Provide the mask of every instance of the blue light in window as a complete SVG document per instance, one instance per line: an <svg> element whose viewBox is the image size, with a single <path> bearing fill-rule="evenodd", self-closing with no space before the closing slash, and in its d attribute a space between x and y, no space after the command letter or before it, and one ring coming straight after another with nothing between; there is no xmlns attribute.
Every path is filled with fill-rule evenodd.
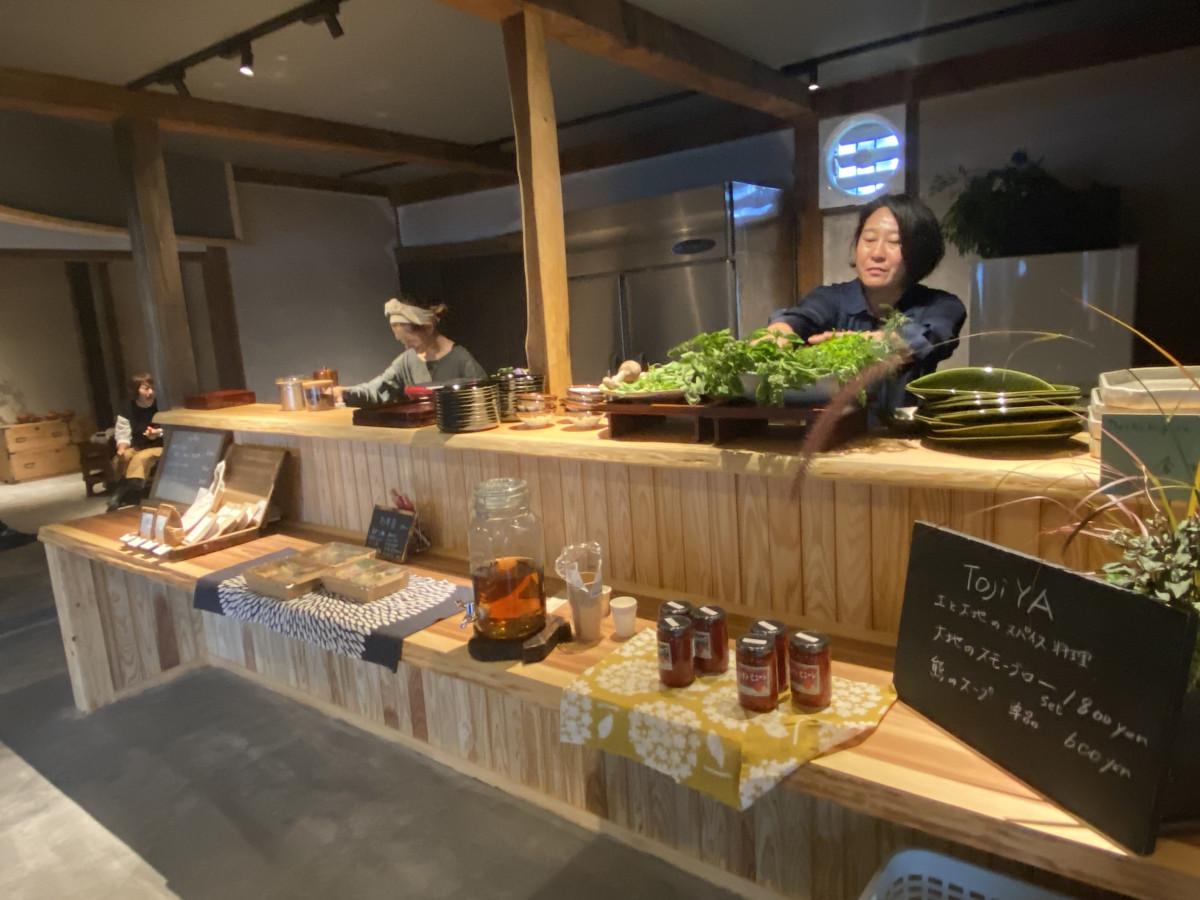
<svg viewBox="0 0 1200 900"><path fill-rule="evenodd" d="M851 155L856 152L856 148L854 144L839 144L837 148L837 155L840 157Z"/></svg>
<svg viewBox="0 0 1200 900"><path fill-rule="evenodd" d="M881 149L886 148L899 147L900 144L898 136L894 134L890 134L876 140L876 147Z"/></svg>
<svg viewBox="0 0 1200 900"><path fill-rule="evenodd" d="M889 172L897 170L899 166L899 157L880 161L875 164L875 170L878 172Z"/></svg>

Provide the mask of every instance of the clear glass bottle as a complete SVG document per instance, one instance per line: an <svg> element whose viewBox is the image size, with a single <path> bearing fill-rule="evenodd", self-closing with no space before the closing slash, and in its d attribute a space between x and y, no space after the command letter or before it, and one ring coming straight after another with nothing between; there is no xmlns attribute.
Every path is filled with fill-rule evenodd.
<svg viewBox="0 0 1200 900"><path fill-rule="evenodd" d="M475 486L468 538L468 546L475 605L474 623L477 634L491 639L508 640L524 639L540 632L545 624L544 567L544 548L541 524L531 510L528 486L524 480L511 478L485 480Z"/></svg>

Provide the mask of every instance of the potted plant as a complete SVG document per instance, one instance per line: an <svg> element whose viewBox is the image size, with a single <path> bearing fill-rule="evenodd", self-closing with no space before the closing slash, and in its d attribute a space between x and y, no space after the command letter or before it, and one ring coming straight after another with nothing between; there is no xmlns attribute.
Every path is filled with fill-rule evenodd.
<svg viewBox="0 0 1200 900"><path fill-rule="evenodd" d="M975 254L987 258L1114 248L1120 243L1120 196L1117 188L1095 183L1079 191L1068 187L1044 169L1039 161L1031 160L1025 150L1017 150L1006 166L973 173L961 167L953 175L936 177L930 189L933 195L962 185L942 220L944 236L962 255Z"/></svg>

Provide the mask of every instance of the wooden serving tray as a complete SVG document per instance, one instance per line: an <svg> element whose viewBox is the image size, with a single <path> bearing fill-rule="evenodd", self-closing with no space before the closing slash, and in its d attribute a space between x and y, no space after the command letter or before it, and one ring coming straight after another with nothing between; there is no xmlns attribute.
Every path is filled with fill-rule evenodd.
<svg viewBox="0 0 1200 900"><path fill-rule="evenodd" d="M609 419L609 435L615 439L628 439L635 436L683 435L688 442L719 445L738 438L764 434L772 422L808 427L828 409L822 406L760 406L752 403L720 402L701 404L610 402L604 407ZM830 446L840 444L865 432L867 428L866 409L854 407L842 413L831 437Z"/></svg>
<svg viewBox="0 0 1200 900"><path fill-rule="evenodd" d="M422 427L435 424L436 420L434 405L431 399L426 399L369 408L354 409L352 420L354 425L377 427L408 428Z"/></svg>

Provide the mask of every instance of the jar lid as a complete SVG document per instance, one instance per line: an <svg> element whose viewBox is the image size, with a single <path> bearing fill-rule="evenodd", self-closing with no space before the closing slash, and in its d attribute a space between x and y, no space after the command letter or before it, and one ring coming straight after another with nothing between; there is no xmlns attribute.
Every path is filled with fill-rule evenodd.
<svg viewBox="0 0 1200 900"><path fill-rule="evenodd" d="M659 619L658 626L659 631L667 633L668 635L675 636L681 635L690 630L693 626L691 619L683 616L667 615Z"/></svg>
<svg viewBox="0 0 1200 900"><path fill-rule="evenodd" d="M778 620L770 620L762 619L755 622L750 628L750 632L756 634L768 634L773 636L787 631L784 623Z"/></svg>
<svg viewBox="0 0 1200 900"><path fill-rule="evenodd" d="M696 620L710 623L720 621L726 619L726 612L722 607L714 605L707 605L696 608L691 615Z"/></svg>
<svg viewBox="0 0 1200 900"><path fill-rule="evenodd" d="M669 600L662 603L659 609L659 618L669 615L691 617L693 608L689 602L677 600Z"/></svg>
<svg viewBox="0 0 1200 900"><path fill-rule="evenodd" d="M737 642L737 653L744 653L756 658L769 656L774 653L774 642L760 635L746 634L739 638Z"/></svg>
<svg viewBox="0 0 1200 900"><path fill-rule="evenodd" d="M275 383L278 385L289 385L300 384L305 380L305 376L299 375L290 375L277 378Z"/></svg>
<svg viewBox="0 0 1200 900"><path fill-rule="evenodd" d="M479 482L474 489L474 506L477 514L485 516L528 511L529 505L529 490L526 480L515 478L495 478Z"/></svg>
<svg viewBox="0 0 1200 900"><path fill-rule="evenodd" d="M790 636L789 643L790 647L797 652L810 654L821 652L829 646L829 639L827 635L818 632L804 631L797 631Z"/></svg>
<svg viewBox="0 0 1200 900"><path fill-rule="evenodd" d="M304 388L320 388L331 387L334 382L330 379L317 378L313 379L307 379L302 382Z"/></svg>

